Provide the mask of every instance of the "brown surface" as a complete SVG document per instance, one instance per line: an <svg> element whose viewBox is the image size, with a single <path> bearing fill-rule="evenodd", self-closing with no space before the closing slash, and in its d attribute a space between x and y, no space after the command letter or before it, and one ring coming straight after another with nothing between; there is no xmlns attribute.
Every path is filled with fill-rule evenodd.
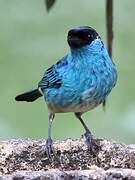
<svg viewBox="0 0 135 180"><path fill-rule="evenodd" d="M87 149L87 147L85 144L84 139L73 140L69 139L65 141L59 142L54 142L54 148L56 155L51 162L46 156L45 149L45 140L18 139L13 139L13 140L2 142L0 142L0 180L5 178L10 179L16 179L15 177L22 179L32 179L37 178L35 180L41 179L43 180L43 176L52 179L59 179L55 177L63 178L67 178L72 179L70 176L74 179L80 176L80 178L85 179L91 178L102 179L106 178L113 179L125 179L123 178L131 179L135 179L135 162L135 145L131 145L127 146L110 140L102 139L98 139L97 142L100 147L93 156ZM10 175L4 175L8 173Z"/></svg>

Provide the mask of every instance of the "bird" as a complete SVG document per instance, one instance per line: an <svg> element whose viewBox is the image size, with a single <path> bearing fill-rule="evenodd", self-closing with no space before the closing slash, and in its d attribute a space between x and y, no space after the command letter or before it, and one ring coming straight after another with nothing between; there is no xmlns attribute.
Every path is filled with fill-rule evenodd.
<svg viewBox="0 0 135 180"><path fill-rule="evenodd" d="M21 94L15 97L15 101L21 101L32 102L39 98L43 96L46 103L48 107L49 115L49 120L48 137L46 141L45 150L46 153L49 159L54 155L53 142L51 135L51 129L54 118L56 113L64 113L73 112L78 120L80 121L85 130L85 134L84 135L87 146L90 151L94 154L94 147L97 146L97 143L89 129L82 118L83 114L95 108L99 105L104 103L107 97L115 85L117 81L117 71L116 67L114 63L110 57L106 48L99 35L96 30L91 27L87 26L80 26L80 27L69 29L67 37L67 41L70 48L70 52L65 56L45 71L42 79L38 84L36 88Z"/></svg>

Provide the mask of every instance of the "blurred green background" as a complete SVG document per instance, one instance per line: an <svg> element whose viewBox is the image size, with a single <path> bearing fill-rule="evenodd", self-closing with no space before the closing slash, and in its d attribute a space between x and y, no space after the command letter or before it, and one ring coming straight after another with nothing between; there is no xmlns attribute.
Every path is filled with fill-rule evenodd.
<svg viewBox="0 0 135 180"><path fill-rule="evenodd" d="M0 140L4 140L12 138L26 137L37 138L46 138L48 129L48 112L47 107L42 97L33 103L24 103L15 102L14 97L19 93L21 93L37 86L37 84L41 78L45 70L62 57L68 53L69 49L66 40L67 33L70 28L86 25L94 27L100 34L105 44L106 44L105 11L105 0L58 0L54 7L47 14L43 0L24 0L20 1L16 0L0 0ZM109 138L126 143L135 143L135 62L134 57L135 27L135 23L134 19L135 15L135 0L120 0L118 1L114 1L114 32L113 59L117 67L119 74L117 85L113 90L107 100L106 112L104 113L101 106L87 113L83 116L88 126L96 137L104 137ZM53 125L52 136L55 139L78 138L84 133L84 129L78 120L74 117L73 113L68 113L66 114L57 114Z"/></svg>

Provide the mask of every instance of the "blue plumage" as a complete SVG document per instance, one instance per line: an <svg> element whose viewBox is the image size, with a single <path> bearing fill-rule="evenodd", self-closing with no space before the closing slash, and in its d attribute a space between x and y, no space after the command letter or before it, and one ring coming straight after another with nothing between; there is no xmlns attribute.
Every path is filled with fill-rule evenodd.
<svg viewBox="0 0 135 180"><path fill-rule="evenodd" d="M94 108L105 101L107 97L116 83L117 79L117 73L116 68L113 62L110 58L106 49L98 34L93 28L87 27L83 27L72 29L68 32L68 43L70 47L70 53L55 64L46 71L42 79L38 85L39 94L37 94L37 89L31 92L30 101L34 101L38 97L44 95L45 100L48 106L50 113L49 120L50 122L49 127L48 138L46 144L46 154L50 157L53 150L52 148L51 129L52 122L54 117L55 113L74 112L77 118L80 120L86 131L85 135L87 144L89 149L94 152L93 147L97 145L91 134L91 133L83 121L81 117L82 114ZM26 101L25 97L27 96L27 91L24 96L20 95L16 97L16 100L21 101ZM29 96L30 92L27 97L27 102ZM36 93L36 98L34 97Z"/></svg>
<svg viewBox="0 0 135 180"><path fill-rule="evenodd" d="M117 78L117 74L116 69L114 64L110 58L106 49L100 39L95 39L91 44L81 48L77 49L71 48L71 52L64 58L54 65L53 65L51 69L47 70L42 80L40 81L39 86L44 92L45 101L47 102L49 110L53 113L62 112L85 112L93 108L98 105L104 101L111 90L115 85ZM46 88L46 82L49 82L49 84Z"/></svg>

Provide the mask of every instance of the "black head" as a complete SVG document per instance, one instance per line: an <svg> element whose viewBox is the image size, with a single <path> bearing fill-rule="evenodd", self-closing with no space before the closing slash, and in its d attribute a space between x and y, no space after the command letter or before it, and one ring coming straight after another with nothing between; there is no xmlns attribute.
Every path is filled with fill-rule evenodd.
<svg viewBox="0 0 135 180"><path fill-rule="evenodd" d="M98 38L100 38L98 34L93 28L86 26L82 26L82 27L71 29L68 33L68 35L67 40L70 47L76 48L80 48L86 45L90 45L92 41Z"/></svg>

